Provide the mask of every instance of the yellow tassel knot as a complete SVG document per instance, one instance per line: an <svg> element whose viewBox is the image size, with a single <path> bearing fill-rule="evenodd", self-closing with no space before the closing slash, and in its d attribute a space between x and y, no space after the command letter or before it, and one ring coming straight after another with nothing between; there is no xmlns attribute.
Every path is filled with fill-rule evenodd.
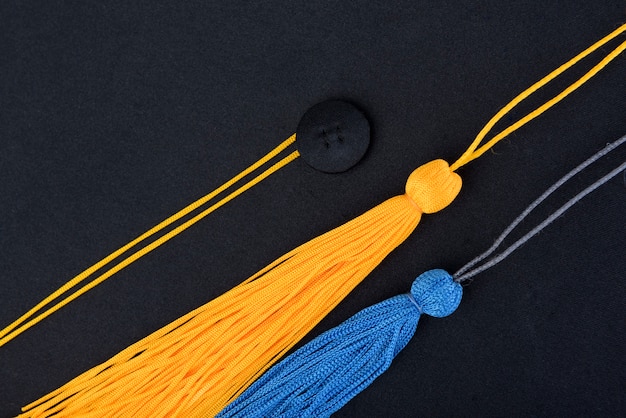
<svg viewBox="0 0 626 418"><path fill-rule="evenodd" d="M407 181L406 186L406 193L423 213L429 214L437 212L448 206L456 197L460 191L462 185L462 181L460 176L452 171L446 161L438 159L421 166L412 172Z"/></svg>

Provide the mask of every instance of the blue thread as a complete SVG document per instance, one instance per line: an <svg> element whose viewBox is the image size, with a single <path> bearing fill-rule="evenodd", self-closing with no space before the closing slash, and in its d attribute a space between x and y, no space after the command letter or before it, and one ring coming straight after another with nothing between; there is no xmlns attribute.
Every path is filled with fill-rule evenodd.
<svg viewBox="0 0 626 418"><path fill-rule="evenodd" d="M410 300L415 306L418 310L421 315L423 312L422 308L421 307L417 302L413 296L410 292L406 294Z"/></svg>
<svg viewBox="0 0 626 418"><path fill-rule="evenodd" d="M422 311L430 316L441 317L451 314L459 305L463 289L447 272L438 269L425 272L414 281L410 294L396 296L361 311L340 325L322 334L271 368L220 413L217 417L327 417L339 409L360 392L389 367L393 359L406 345L413 335Z"/></svg>

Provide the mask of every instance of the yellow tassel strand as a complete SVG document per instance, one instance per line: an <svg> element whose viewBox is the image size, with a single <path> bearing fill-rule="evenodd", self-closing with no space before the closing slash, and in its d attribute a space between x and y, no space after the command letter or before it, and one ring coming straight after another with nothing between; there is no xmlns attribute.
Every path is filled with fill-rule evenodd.
<svg viewBox="0 0 626 418"><path fill-rule="evenodd" d="M487 143L488 147L477 148L482 138L472 145L451 168L444 160L435 160L420 167L412 173L407 182L405 194L391 198L355 219L291 251L228 292L127 348L108 361L82 374L62 387L24 408L24 417L54 416L59 417L206 417L213 416L245 389L308 332L385 258L388 253L401 244L417 225L423 213L437 212L451 203L461 189L461 180L454 170L473 159L504 137L501 133L499 138ZM538 115L576 88L571 87L503 132L510 132ZM626 42L577 82L581 85L626 48ZM592 46L593 51L626 29L624 24L620 29ZM511 102L491 120L492 125L517 103ZM577 57L548 76L553 78L571 66ZM526 97L538 88L536 84L513 101Z"/></svg>

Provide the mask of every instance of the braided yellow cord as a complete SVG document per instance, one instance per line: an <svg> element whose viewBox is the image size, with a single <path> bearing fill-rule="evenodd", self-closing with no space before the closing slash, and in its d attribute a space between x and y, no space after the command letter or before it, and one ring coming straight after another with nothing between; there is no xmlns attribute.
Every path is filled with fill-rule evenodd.
<svg viewBox="0 0 626 418"><path fill-rule="evenodd" d="M496 135L490 140L479 148L478 147L488 133L498 121L518 104L539 89L584 58L616 37L626 31L626 24L624 24L577 55L522 92L493 116L478 134L472 143L457 161L451 165L451 169L455 170L479 157L502 139L544 112L567 96L595 75L626 49L626 41L621 44L601 61L583 76L552 99Z"/></svg>
<svg viewBox="0 0 626 418"><path fill-rule="evenodd" d="M15 321L0 331L0 346L4 345L23 332L119 271L130 264L164 243L258 183L299 156L299 152L295 151L215 204L208 208L140 250L136 252L89 283L38 315L35 314L73 288L91 276L97 271L140 243L197 209L228 189L267 163L295 141L295 133L286 140L258 161L212 192L190 204L186 207L158 224L138 237L79 274L43 300Z"/></svg>

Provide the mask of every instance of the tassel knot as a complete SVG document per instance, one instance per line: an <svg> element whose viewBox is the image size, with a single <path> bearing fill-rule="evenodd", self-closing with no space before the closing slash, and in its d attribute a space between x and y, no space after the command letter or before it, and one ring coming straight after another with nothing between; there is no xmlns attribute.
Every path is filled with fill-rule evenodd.
<svg viewBox="0 0 626 418"><path fill-rule="evenodd" d="M455 311L461 301L462 293L462 286L454 281L452 276L442 269L434 269L426 272L417 277L412 285L410 294L415 304L421 308L420 311L430 316L437 317L444 317L449 315Z"/></svg>
<svg viewBox="0 0 626 418"><path fill-rule="evenodd" d="M437 212L445 208L453 201L460 191L462 183L461 177L452 171L446 161L437 159L423 165L414 170L409 177L406 184L406 193L422 212L428 214Z"/></svg>

